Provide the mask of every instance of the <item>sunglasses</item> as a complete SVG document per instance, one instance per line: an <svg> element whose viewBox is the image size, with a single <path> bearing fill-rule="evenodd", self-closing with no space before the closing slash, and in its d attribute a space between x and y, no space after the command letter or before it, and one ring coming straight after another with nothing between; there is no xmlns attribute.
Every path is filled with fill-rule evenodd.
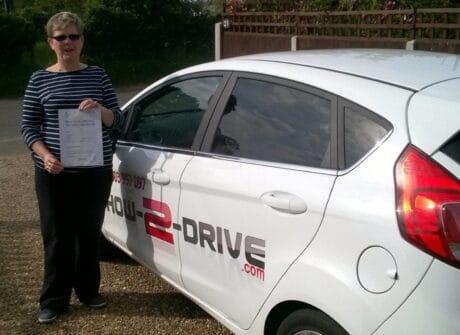
<svg viewBox="0 0 460 335"><path fill-rule="evenodd" d="M52 36L49 38L55 39L57 41L61 42L67 39L68 37L71 41L75 41L79 39L83 35L79 34L71 34L67 35L62 35Z"/></svg>

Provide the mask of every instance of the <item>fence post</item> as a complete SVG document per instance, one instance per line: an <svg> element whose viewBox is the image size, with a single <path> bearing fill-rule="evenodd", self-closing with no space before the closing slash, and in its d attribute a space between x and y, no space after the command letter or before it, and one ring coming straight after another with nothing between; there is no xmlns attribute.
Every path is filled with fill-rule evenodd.
<svg viewBox="0 0 460 335"><path fill-rule="evenodd" d="M417 49L415 48L416 44L415 46L416 41L414 40L409 40L411 41L407 41L406 44L406 50L413 50Z"/></svg>
<svg viewBox="0 0 460 335"><path fill-rule="evenodd" d="M217 60L221 59L222 55L222 24L223 23L219 22L215 24L214 35L215 55L215 60Z"/></svg>
<svg viewBox="0 0 460 335"><path fill-rule="evenodd" d="M292 36L291 39L291 51L297 51L298 49L298 36Z"/></svg>

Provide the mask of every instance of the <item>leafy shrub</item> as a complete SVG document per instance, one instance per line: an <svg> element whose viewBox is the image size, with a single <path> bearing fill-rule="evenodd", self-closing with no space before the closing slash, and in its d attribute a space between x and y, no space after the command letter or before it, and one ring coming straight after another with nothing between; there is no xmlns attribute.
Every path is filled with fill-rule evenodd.
<svg viewBox="0 0 460 335"><path fill-rule="evenodd" d="M31 51L36 40L36 36L34 32L33 26L31 23L20 17L6 14L0 14L0 41L2 41L2 48L0 48L0 62L3 64L8 64L17 61L25 51Z"/></svg>
<svg viewBox="0 0 460 335"><path fill-rule="evenodd" d="M147 51L152 51L152 46L148 39L149 29L138 22L137 18L129 13L125 13L107 8L95 8L88 13L85 25L85 43L84 52L91 57L114 59L118 57L126 58L129 57L135 57L141 49Z"/></svg>
<svg viewBox="0 0 460 335"><path fill-rule="evenodd" d="M195 8L194 4L179 0L173 0L161 2L155 1L138 1L115 0L106 2L103 6L90 9L85 18L86 25L85 34L85 54L91 57L110 59L123 58L137 59L153 57L180 49L203 47L210 50L215 19Z"/></svg>

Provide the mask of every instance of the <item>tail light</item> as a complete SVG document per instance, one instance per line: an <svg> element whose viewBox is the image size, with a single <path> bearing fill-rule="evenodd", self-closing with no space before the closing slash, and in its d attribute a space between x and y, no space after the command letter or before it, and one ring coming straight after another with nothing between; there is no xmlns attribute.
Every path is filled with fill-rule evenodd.
<svg viewBox="0 0 460 335"><path fill-rule="evenodd" d="M398 223L401 234L405 240L422 250L447 263L460 269L460 185L459 180L447 171L436 162L412 146L408 146L397 162L395 170L396 192L396 200Z"/></svg>

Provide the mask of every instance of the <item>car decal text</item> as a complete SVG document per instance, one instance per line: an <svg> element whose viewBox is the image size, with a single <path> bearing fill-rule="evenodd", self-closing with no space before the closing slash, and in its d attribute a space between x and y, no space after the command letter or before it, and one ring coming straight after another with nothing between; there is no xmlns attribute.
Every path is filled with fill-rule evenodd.
<svg viewBox="0 0 460 335"><path fill-rule="evenodd" d="M168 204L154 199L143 198L142 202L144 211L136 210L135 202L115 195L110 195L107 204L107 211L132 221L136 221L138 217L143 219L146 233L153 237L163 241L169 244L175 244L175 237L171 230L171 228L181 233L184 242L203 248L222 255L227 254L234 259L244 258L245 261L241 270L249 275L258 279L264 281L265 277L265 250L266 244L265 240L251 235L246 235L242 232L232 232L228 229L182 216L182 223L173 223L171 217L171 212Z"/></svg>

